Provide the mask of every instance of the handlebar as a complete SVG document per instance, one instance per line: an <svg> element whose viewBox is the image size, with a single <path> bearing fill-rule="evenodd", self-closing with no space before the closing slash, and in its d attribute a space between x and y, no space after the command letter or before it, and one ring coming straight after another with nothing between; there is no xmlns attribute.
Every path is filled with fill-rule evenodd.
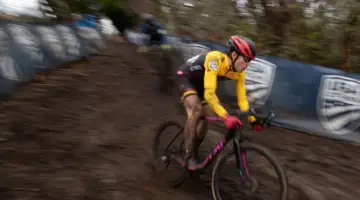
<svg viewBox="0 0 360 200"><path fill-rule="evenodd" d="M275 113L273 111L269 111L268 113L264 115L265 114L256 114L256 112L252 109L248 110L250 111L245 112L237 111L237 114L240 116L247 116L251 115L255 117L264 127L267 127L271 125L271 122L274 117L275 119ZM223 121L223 119L219 117L205 117L206 120L211 121Z"/></svg>
<svg viewBox="0 0 360 200"><path fill-rule="evenodd" d="M264 120L270 120L274 118L275 117L275 113L272 111L270 111L266 114L257 114L254 109L248 109L250 110L246 112L242 112L238 110L237 111L236 113L240 116L247 116L251 115L256 117L257 119Z"/></svg>

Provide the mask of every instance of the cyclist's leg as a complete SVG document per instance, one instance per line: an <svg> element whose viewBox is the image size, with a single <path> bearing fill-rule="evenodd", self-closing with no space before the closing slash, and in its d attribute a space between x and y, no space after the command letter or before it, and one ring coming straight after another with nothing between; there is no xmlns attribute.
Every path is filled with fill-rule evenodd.
<svg viewBox="0 0 360 200"><path fill-rule="evenodd" d="M150 35L146 34L146 36L142 38L141 44L139 44L140 47L138 49L139 52L147 52L148 50L149 45L150 47L151 41Z"/></svg>
<svg viewBox="0 0 360 200"><path fill-rule="evenodd" d="M186 110L187 116L187 123L186 123L184 132L185 134L185 139L184 143L185 147L185 157L188 159L194 159L197 153L196 150L197 149L196 138L196 128L202 113L201 112L201 103L199 97L196 95L191 95L186 97L183 101L184 106Z"/></svg>
<svg viewBox="0 0 360 200"><path fill-rule="evenodd" d="M159 41L160 47L164 50L170 50L171 48L171 46L168 41L166 33L160 33L159 37Z"/></svg>
<svg viewBox="0 0 360 200"><path fill-rule="evenodd" d="M208 121L204 120L200 120L197 127L195 144L196 143L194 151L195 156L198 161L199 159L199 148L205 137L207 133L208 129ZM217 116L208 105L206 101L204 100L201 102L202 106L202 116L210 117L215 116Z"/></svg>
<svg viewBox="0 0 360 200"><path fill-rule="evenodd" d="M185 154L185 158L190 166L196 164L194 157L194 143L196 131L196 126L201 116L201 112L202 108L200 99L196 90L189 81L185 75L178 75L178 79L180 88L180 92L182 93L181 102L182 102L187 114L187 120L186 124L184 128L184 142Z"/></svg>

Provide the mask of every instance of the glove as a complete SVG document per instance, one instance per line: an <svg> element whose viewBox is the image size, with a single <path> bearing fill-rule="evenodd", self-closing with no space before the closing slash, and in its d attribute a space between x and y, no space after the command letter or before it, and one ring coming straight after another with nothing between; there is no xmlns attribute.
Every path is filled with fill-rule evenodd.
<svg viewBox="0 0 360 200"><path fill-rule="evenodd" d="M171 46L170 45L166 45L164 44L160 46L162 48L160 49L168 50L166 49L171 49Z"/></svg>
<svg viewBox="0 0 360 200"><path fill-rule="evenodd" d="M232 129L236 127L238 125L243 126L242 122L237 117L233 116L227 116L224 118L224 122L225 126L229 129Z"/></svg>
<svg viewBox="0 0 360 200"><path fill-rule="evenodd" d="M263 128L263 126L257 121L255 121L251 123L252 130L255 132L260 132Z"/></svg>

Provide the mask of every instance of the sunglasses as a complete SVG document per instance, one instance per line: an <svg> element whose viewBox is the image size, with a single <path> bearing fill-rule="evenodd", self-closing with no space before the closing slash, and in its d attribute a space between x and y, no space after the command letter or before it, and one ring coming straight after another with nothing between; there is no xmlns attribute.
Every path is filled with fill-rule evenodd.
<svg viewBox="0 0 360 200"><path fill-rule="evenodd" d="M251 58L243 56L243 60L248 63L252 60Z"/></svg>

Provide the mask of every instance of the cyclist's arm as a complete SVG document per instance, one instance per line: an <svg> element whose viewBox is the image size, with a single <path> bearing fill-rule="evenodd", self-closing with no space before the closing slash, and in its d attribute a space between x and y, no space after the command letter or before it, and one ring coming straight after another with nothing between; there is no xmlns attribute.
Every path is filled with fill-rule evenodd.
<svg viewBox="0 0 360 200"><path fill-rule="evenodd" d="M249 111L249 105L246 94L245 81L245 72L242 72L239 80L236 81L236 91L238 103L239 109L240 107L240 111L245 112ZM248 120L249 120L250 123L254 122L256 120L254 116L250 116Z"/></svg>
<svg viewBox="0 0 360 200"><path fill-rule="evenodd" d="M219 60L215 58L215 59L208 55L205 61L204 65L205 69L204 82L204 89L205 89L204 93L204 97L207 102L209 106L218 116L222 118L226 116L227 112L224 108L220 103L218 98L216 94L217 82L218 67L220 66Z"/></svg>
<svg viewBox="0 0 360 200"><path fill-rule="evenodd" d="M162 25L156 21L153 21L153 23L156 27L158 29L164 29Z"/></svg>

